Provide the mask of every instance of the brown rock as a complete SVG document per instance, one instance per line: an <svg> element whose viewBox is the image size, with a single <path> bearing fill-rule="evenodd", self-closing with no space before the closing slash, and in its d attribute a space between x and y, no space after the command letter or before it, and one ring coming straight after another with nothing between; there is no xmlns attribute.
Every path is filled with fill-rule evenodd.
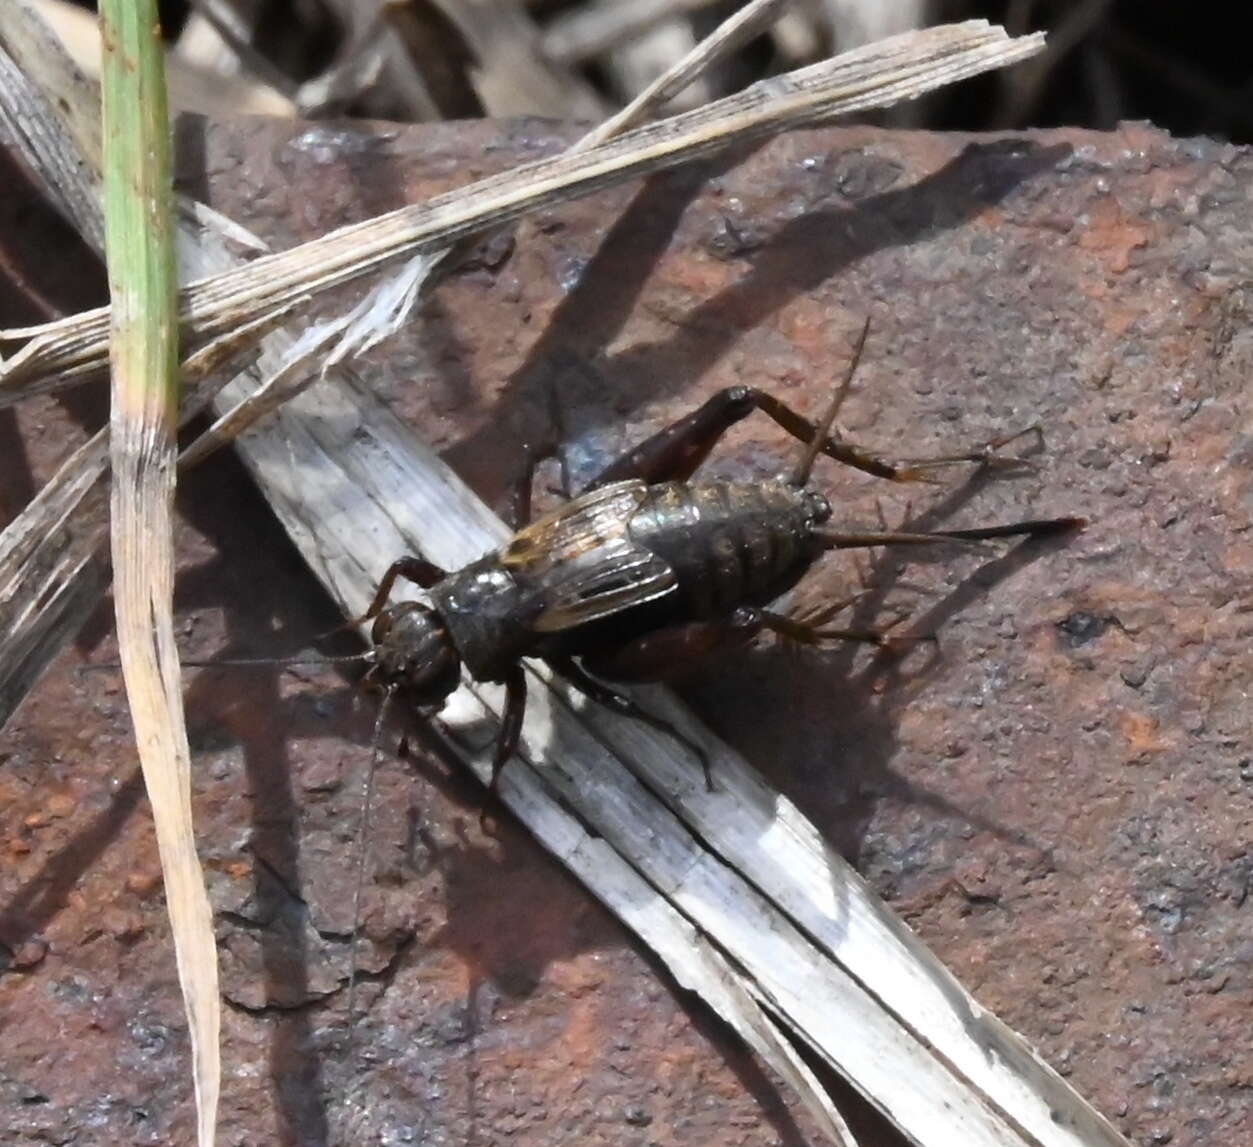
<svg viewBox="0 0 1253 1147"><path fill-rule="evenodd" d="M1251 153L1131 126L1116 134L1055 133L979 138L843 129L796 133L752 152L543 213L443 286L413 327L367 363L371 381L488 499L500 500L558 393L575 481L722 386L749 381L814 410L840 374L863 315L874 327L845 421L848 433L902 455L943 452L1039 421L1047 444L1029 472L901 489L825 466L840 521L938 523L960 525L1079 512L1093 525L1068 543L863 559L859 625L904 612L941 641L893 662L853 648L800 658L769 647L693 679L685 693L702 715L807 810L954 969L1136 1140L1199 1147L1253 1135L1246 1015L1253 998L1247 906L1251 802L1250 612L1253 429L1246 425L1252 304ZM350 1054L341 1041L354 830L371 720L341 677L224 670L200 672L189 685L201 847L212 876L228 1002L222 1144L460 1141L799 1145L804 1123L715 1022L675 991L613 921L509 823L482 835L475 787L424 756L385 759L378 778L357 1022ZM94 1142L186 1141L191 1124L185 1038L165 918L134 880L156 865L115 681L70 674L84 653L111 660L103 617L44 680L4 735L0 829L13 860L0 878L0 939L12 952L38 933L50 948L24 975L0 974L0 1139L20 1145L62 1140L90 1125ZM541 122L403 128L251 122L183 132L188 164L203 161L212 202L282 245L556 149L572 136ZM289 651L337 620L232 461L222 457L184 483L180 607L195 620L189 653L241 656ZM772 474L792 450L764 419L733 432L711 469L726 474ZM29 492L66 440L37 433L3 465ZM847 595L860 579L854 561L831 560L801 588L799 604ZM72 780L76 805L34 832L22 827ZM93 919L113 903L142 923L121 933Z"/></svg>

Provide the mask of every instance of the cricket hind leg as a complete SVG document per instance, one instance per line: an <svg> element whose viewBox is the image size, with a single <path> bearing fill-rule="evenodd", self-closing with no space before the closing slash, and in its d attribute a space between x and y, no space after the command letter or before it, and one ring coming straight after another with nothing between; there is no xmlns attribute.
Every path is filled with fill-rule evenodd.
<svg viewBox="0 0 1253 1147"><path fill-rule="evenodd" d="M746 386L729 387L719 391L696 410L674 422L616 460L588 485L589 490L620 480L641 479L651 484L666 481L685 481L696 471L727 431L754 411L761 409L786 430L806 443L807 450L797 468L796 484L803 485L815 454L822 448L822 442L843 400L861 356L869 329L868 318L861 331L849 369L830 406L821 428L810 423L764 391Z"/></svg>
<svg viewBox="0 0 1253 1147"><path fill-rule="evenodd" d="M891 458L845 438L837 429L832 429L825 437L817 452L840 463L876 477L899 482L928 481L931 471L954 465L975 464L984 467L1024 467L1030 464L1019 456L1004 456L997 452L1010 443L1032 434L1042 436L1042 429L1037 424L950 454L907 458ZM819 428L815 423L765 391L754 391L757 407L790 435L804 443L811 443Z"/></svg>
<svg viewBox="0 0 1253 1147"><path fill-rule="evenodd" d="M650 483L685 480L691 477L730 428L758 409L799 442L811 444L820 426L768 392L756 388L739 386L721 390L695 411L679 419L615 460L586 486L589 491L620 480L640 479ZM1028 435L1041 433L1038 424L950 454L894 460L849 440L834 429L824 437L817 452L843 464L875 476L898 482L927 481L931 471L958 464L1012 467L1027 465L1024 459L997 454L1003 447Z"/></svg>
<svg viewBox="0 0 1253 1147"><path fill-rule="evenodd" d="M847 369L835 390L821 421L815 423L766 391L752 389L740 402L745 411L757 408L805 446L790 478L793 486L806 486L816 456L821 453L839 462L872 475L896 481L926 481L930 471L946 466L972 463L984 467L996 465L1012 467L1027 465L1023 458L1000 456L997 451L1032 432L1042 438L1042 433L1038 424L950 454L897 459L893 459L848 440L835 426L835 421L851 388L853 379L861 360L870 331L870 321L867 317L856 339Z"/></svg>
<svg viewBox="0 0 1253 1147"><path fill-rule="evenodd" d="M588 484L586 490L590 491L617 481L640 479L651 484L667 481L683 481L691 476L730 427L747 417L757 406L757 391L744 385L720 390L698 408L650 437L614 461Z"/></svg>

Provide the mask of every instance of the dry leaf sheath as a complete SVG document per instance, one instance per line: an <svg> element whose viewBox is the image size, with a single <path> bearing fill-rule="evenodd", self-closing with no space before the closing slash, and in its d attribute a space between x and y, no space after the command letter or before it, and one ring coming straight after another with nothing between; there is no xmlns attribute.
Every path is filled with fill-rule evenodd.
<svg viewBox="0 0 1253 1147"><path fill-rule="evenodd" d="M116 614L120 656L145 785L151 802L180 979L189 1023L200 1147L213 1147L220 1082L218 977L212 915L194 840L191 803L190 758L182 710L180 673L172 620L174 567L172 524L178 400L178 337L173 239L170 138L156 7L152 0L108 0L102 5L105 240L111 305L112 415L110 429L112 537Z"/></svg>

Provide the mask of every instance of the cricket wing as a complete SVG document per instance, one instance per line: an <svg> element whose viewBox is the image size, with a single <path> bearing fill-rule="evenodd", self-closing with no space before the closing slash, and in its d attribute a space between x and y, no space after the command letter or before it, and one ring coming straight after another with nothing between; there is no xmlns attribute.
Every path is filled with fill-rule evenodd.
<svg viewBox="0 0 1253 1147"><path fill-rule="evenodd" d="M603 544L596 550L576 557L538 579L536 590L544 605L530 624L536 633L559 632L600 619L663 596L673 591L676 585L676 576L668 561L624 539Z"/></svg>
<svg viewBox="0 0 1253 1147"><path fill-rule="evenodd" d="M500 555L502 564L520 576L539 577L547 570L560 568L571 562L596 553L607 545L626 540L630 519L646 497L647 484L639 480L627 480L602 487L573 500L518 531Z"/></svg>

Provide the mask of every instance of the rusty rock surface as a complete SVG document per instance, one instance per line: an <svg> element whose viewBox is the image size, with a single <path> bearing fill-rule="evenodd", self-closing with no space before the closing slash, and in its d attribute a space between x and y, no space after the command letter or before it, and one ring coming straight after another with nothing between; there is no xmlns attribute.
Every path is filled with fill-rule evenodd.
<svg viewBox="0 0 1253 1147"><path fill-rule="evenodd" d="M1044 449L1017 443L1033 466L906 488L819 463L841 522L956 526L1077 512L1092 525L1066 542L827 561L801 588L798 605L868 589L851 610L857 625L897 618L940 638L894 660L853 648L800 656L770 646L695 675L682 690L701 715L802 806L984 1003L1024 1034L1137 1143L1196 1146L1253 1139L1251 936L1253 455L1247 380L1253 361L1253 154L1132 125L1115 134L1056 132L978 138L853 128L798 132L753 150L529 218L442 286L413 327L362 366L376 388L497 505L520 464L521 443L546 432L556 397L574 481L727 384L764 386L807 410L822 404L867 313L873 332L843 420L847 434L901 456L943 453L1040 423ZM357 1021L346 1043L344 985L356 825L373 715L348 681L328 671L220 669L188 674L198 825L216 907L226 1000L222 1144L454 1143L797 1146L811 1140L793 1104L577 885L509 822L481 832L477 789L433 758L384 754L376 789ZM114 655L105 614L33 693L0 741L0 1137L5 1144L186 1142L191 1125L185 1039L152 839L116 675L73 670ZM575 133L540 122L402 128L256 122L184 127L185 170L215 205L282 246L558 149ZM188 652L248 657L300 649L337 619L233 460L222 457L189 478L182 494L180 613ZM56 458L65 408L48 403L18 419L26 449L4 458L5 506ZM710 464L724 475L772 474L794 454L769 421L739 426ZM870 1123L867 1145L895 1141Z"/></svg>

